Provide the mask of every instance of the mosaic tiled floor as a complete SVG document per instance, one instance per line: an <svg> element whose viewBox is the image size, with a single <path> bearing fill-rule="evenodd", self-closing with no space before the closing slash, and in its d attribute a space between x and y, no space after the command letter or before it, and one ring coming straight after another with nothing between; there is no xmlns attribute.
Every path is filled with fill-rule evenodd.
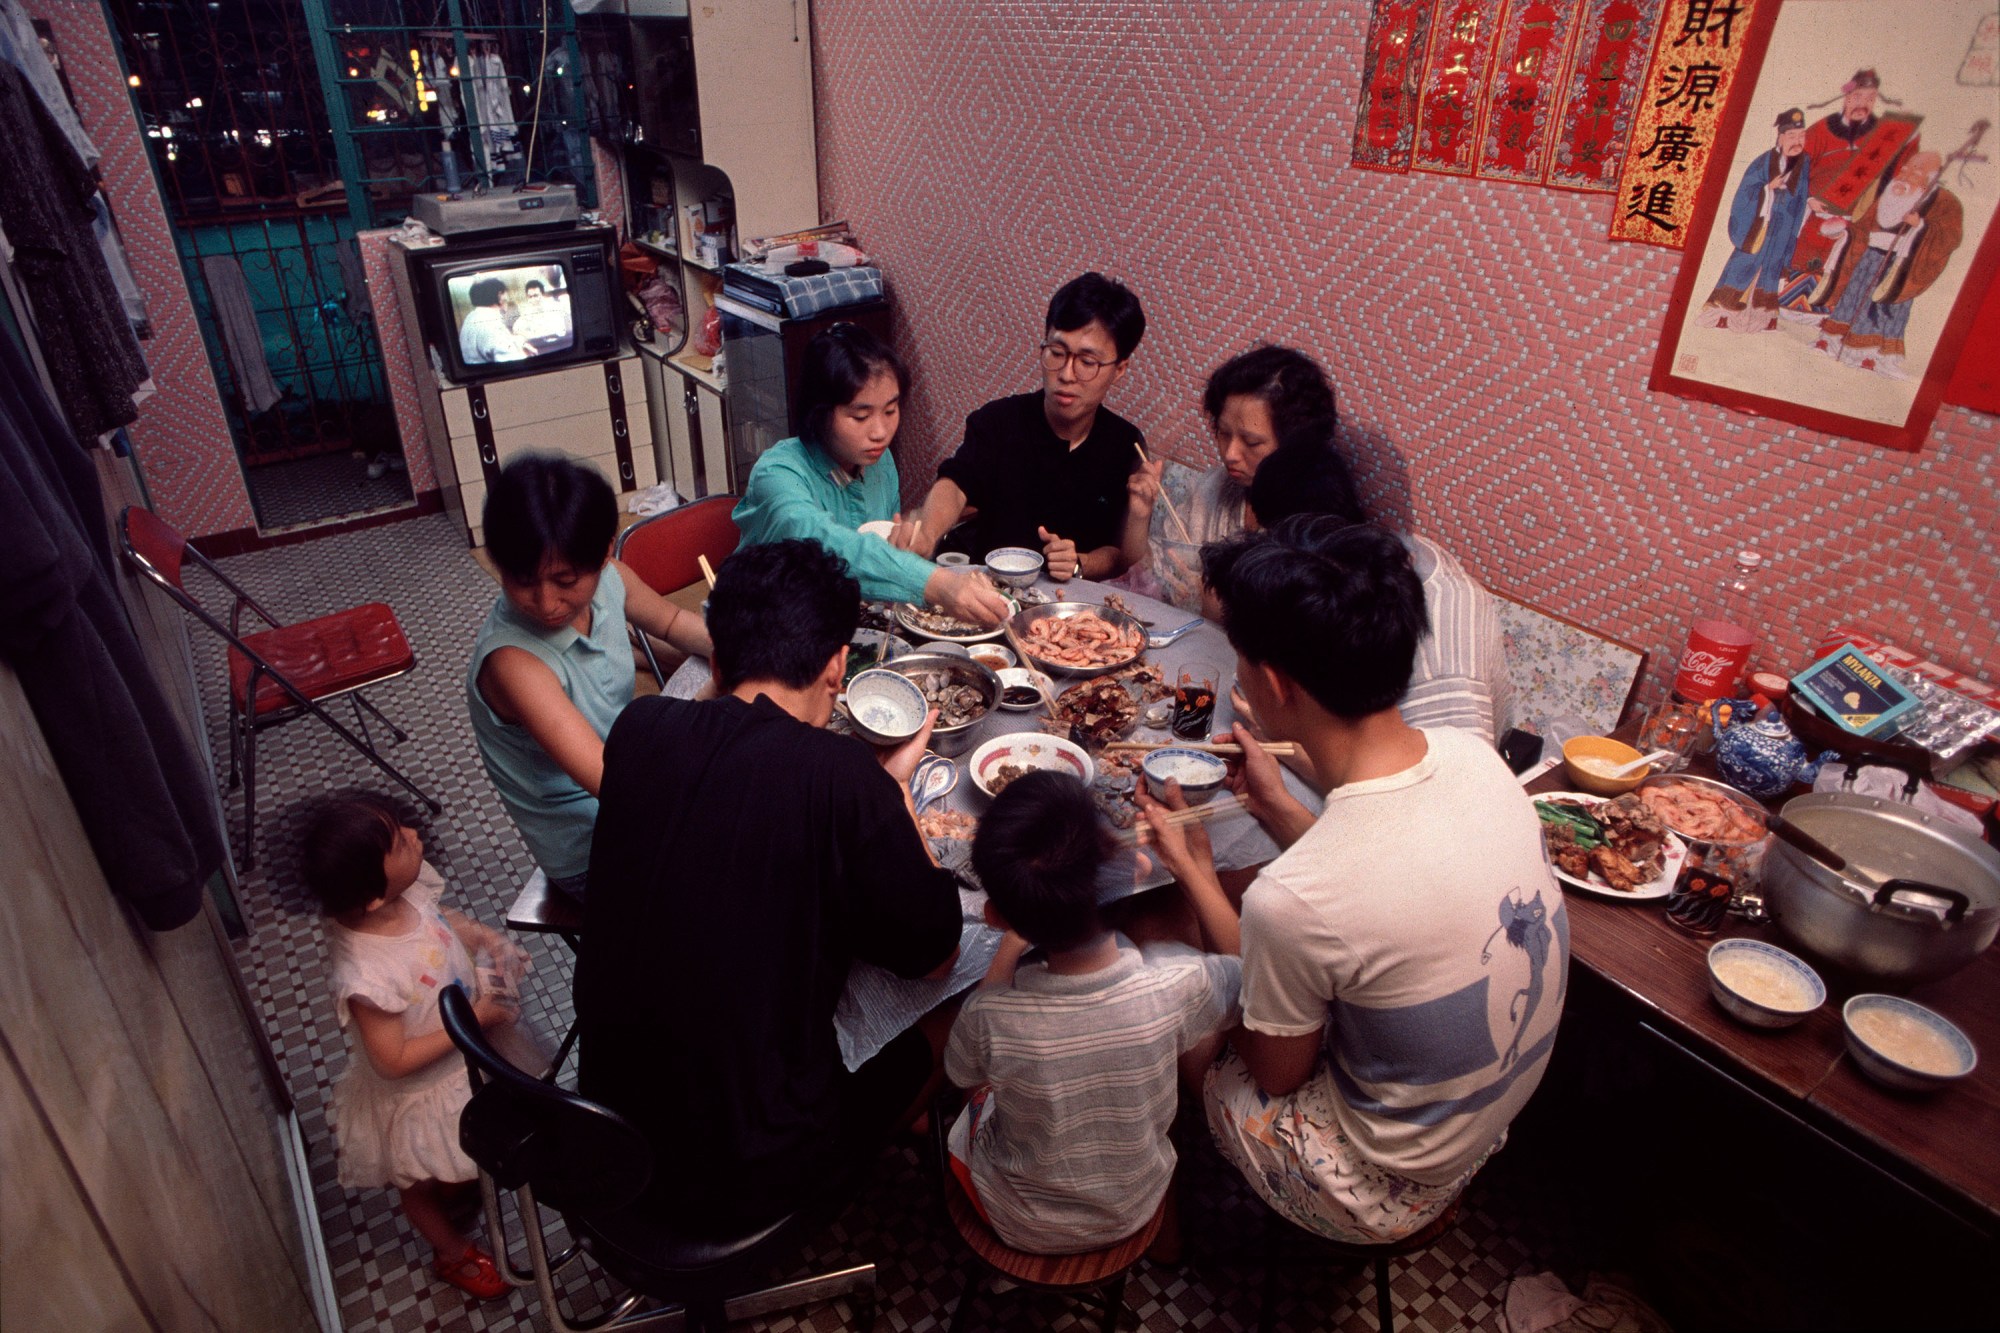
<svg viewBox="0 0 2000 1333"><path fill-rule="evenodd" d="M392 470L379 477L368 476L369 461L345 450L332 453L245 468L245 478L261 528L265 532L389 509L412 501L412 491L406 471Z"/></svg>
<svg viewBox="0 0 2000 1333"><path fill-rule="evenodd" d="M243 887L248 934L237 949L297 1100L342 1316L351 1331L533 1328L531 1295L477 1306L429 1277L427 1251L385 1190L350 1194L337 1185L325 1106L346 1055L325 985L325 957L317 920L296 871L294 843L302 808L327 791L358 783L379 786L365 762L317 725L301 722L261 737L257 869ZM470 915L497 922L531 867L478 763L462 699L462 662L495 588L475 564L450 516L433 516L239 557L225 567L280 615L306 615L379 597L398 610L420 661L415 673L372 692L376 702L412 736L387 753L447 807L425 832L430 854ZM1595 1261L1592 1220L1554 1192L1523 1132L1470 1191L1460 1222L1433 1250L1392 1267L1399 1326L1419 1330L1496 1329L1505 1283L1513 1274L1552 1267L1574 1284ZM966 1269L966 1254L943 1220L915 1141L885 1153L856 1205L811 1242L800 1271L870 1259L880 1266L879 1330L943 1329ZM1128 1304L1146 1330L1254 1328L1262 1280L1263 1212L1198 1134L1187 1151L1186 1259L1179 1267L1141 1262L1127 1291ZM1306 1246L1286 1246L1278 1286L1278 1328L1373 1328L1373 1290L1366 1273L1317 1260ZM552 1032L567 1028L571 962L562 943L532 938L527 1008ZM1008 1291L981 1306L979 1328L1093 1328L1048 1299ZM770 1322L771 1330L846 1328L847 1310L831 1305ZM197 661L204 682L220 680L219 657L201 643ZM217 754L225 754L219 700L207 700ZM232 835L240 839L241 803L231 801Z"/></svg>

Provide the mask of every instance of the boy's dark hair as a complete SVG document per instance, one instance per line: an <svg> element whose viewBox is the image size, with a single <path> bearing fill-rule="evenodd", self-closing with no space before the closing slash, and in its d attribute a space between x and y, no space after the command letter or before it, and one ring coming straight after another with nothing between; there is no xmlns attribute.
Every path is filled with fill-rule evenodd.
<svg viewBox="0 0 2000 1333"><path fill-rule="evenodd" d="M1367 521L1351 475L1341 454L1335 449L1301 443L1283 444L1259 465L1247 493L1247 501L1260 526L1271 527L1286 518L1301 514L1328 514L1351 525Z"/></svg>
<svg viewBox="0 0 2000 1333"><path fill-rule="evenodd" d="M813 445L824 447L833 410L854 400L872 378L886 371L894 376L901 396L909 394L910 374L902 361L888 345L858 324L841 321L816 334L807 345L802 368L799 404L801 438Z"/></svg>
<svg viewBox="0 0 2000 1333"><path fill-rule="evenodd" d="M498 278L486 277L474 281L469 290L468 297L470 304L476 307L497 306L505 292L505 283Z"/></svg>
<svg viewBox="0 0 2000 1333"><path fill-rule="evenodd" d="M558 555L580 573L601 570L611 551L618 520L617 502L607 481L598 472L561 456L529 454L509 462L488 492L481 516L489 554L504 577L518 584L534 582L549 555Z"/></svg>
<svg viewBox="0 0 2000 1333"><path fill-rule="evenodd" d="M746 681L774 681L791 688L802 688L817 678L837 651L850 642L859 622L860 590L841 560L813 541L792 539L739 549L723 563L710 596L706 623L714 646L712 664L718 689L726 693Z"/></svg>
<svg viewBox="0 0 2000 1333"><path fill-rule="evenodd" d="M1142 339L1146 324L1142 307L1136 295L1124 285L1093 271L1083 274L1060 287L1050 301L1045 322L1046 331L1069 332L1083 328L1094 320L1101 321L1112 337L1120 362L1130 357Z"/></svg>
<svg viewBox="0 0 2000 1333"><path fill-rule="evenodd" d="M1073 775L1038 769L1013 780L995 797L975 836L971 855L973 866L998 911L1019 934L1044 950L1061 950L1085 944L1102 929L1098 908L1100 870L1115 857L1116 846L1084 784Z"/></svg>
<svg viewBox="0 0 2000 1333"><path fill-rule="evenodd" d="M537 279L530 279L523 286L524 295L539 289L546 295L548 290L545 283Z"/></svg>
<svg viewBox="0 0 2000 1333"><path fill-rule="evenodd" d="M302 841L301 860L304 879L328 916L338 916L364 907L386 892L385 858L394 847L400 828L405 824L405 812L389 797L366 791L341 794L328 799L312 816Z"/></svg>
<svg viewBox="0 0 2000 1333"><path fill-rule="evenodd" d="M1407 691L1418 644L1430 628L1422 588L1403 542L1383 529L1322 515L1299 515L1225 543L1213 543L1203 549L1203 578L1222 604L1225 631L1233 647L1249 662L1279 667L1331 714L1351 721L1394 707Z"/></svg>
<svg viewBox="0 0 2000 1333"><path fill-rule="evenodd" d="M1310 358L1294 349L1266 343L1232 358L1212 372L1203 393L1203 409L1213 425L1229 397L1250 396L1262 401L1269 411L1279 447L1301 444L1332 450L1338 425L1335 392L1322 369Z"/></svg>

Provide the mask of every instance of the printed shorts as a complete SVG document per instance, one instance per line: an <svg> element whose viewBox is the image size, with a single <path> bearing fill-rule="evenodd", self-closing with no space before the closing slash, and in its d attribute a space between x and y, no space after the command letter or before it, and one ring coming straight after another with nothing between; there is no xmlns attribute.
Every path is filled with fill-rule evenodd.
<svg viewBox="0 0 2000 1333"><path fill-rule="evenodd" d="M1279 1099L1266 1096L1235 1051L1229 1050L1210 1068L1204 1083L1204 1104L1216 1147L1274 1211L1305 1230L1349 1244L1375 1244L1401 1239L1421 1229L1440 1215L1504 1141L1504 1134L1459 1179L1443 1185L1421 1184L1370 1162L1339 1128L1332 1108L1340 1096L1324 1064L1295 1092Z"/></svg>

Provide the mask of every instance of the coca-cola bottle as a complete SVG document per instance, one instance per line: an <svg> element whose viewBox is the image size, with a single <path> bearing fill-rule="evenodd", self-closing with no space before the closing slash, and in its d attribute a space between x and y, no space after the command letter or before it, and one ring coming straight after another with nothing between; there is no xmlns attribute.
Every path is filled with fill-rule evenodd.
<svg viewBox="0 0 2000 1333"><path fill-rule="evenodd" d="M1672 687L1674 700L1684 703L1704 703L1734 697L1746 670L1755 641L1755 628L1759 623L1755 603L1756 580L1764 558L1754 550L1739 551L1709 601L1708 614L1694 621Z"/></svg>

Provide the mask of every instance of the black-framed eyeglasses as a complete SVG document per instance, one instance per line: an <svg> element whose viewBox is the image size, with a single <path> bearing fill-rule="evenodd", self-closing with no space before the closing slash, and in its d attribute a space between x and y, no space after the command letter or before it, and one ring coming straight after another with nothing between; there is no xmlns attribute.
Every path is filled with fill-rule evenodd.
<svg viewBox="0 0 2000 1333"><path fill-rule="evenodd" d="M1059 372L1067 365L1072 365L1077 379L1083 382L1091 381L1107 366L1117 364L1117 360L1103 360L1091 353L1074 351L1061 343L1051 340L1039 344L1039 357L1041 365L1047 370Z"/></svg>

